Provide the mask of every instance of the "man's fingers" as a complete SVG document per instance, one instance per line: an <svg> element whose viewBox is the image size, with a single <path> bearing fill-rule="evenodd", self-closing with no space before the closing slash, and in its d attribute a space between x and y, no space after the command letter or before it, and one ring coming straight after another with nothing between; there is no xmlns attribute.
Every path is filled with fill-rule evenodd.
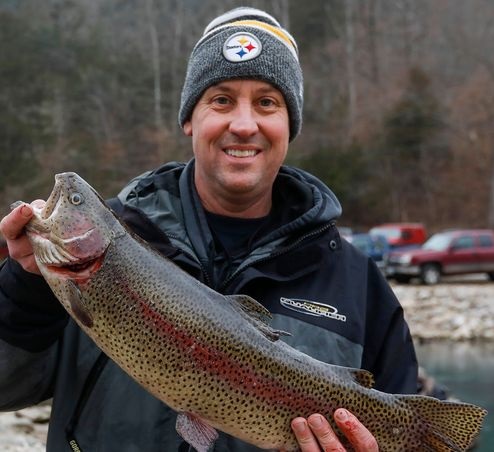
<svg viewBox="0 0 494 452"><path fill-rule="evenodd" d="M305 419L300 417L293 420L291 425L296 437L302 452L318 452L322 451L345 452L346 450L334 432L330 424L326 418L319 414L314 414ZM379 448L376 440L373 436L359 421L353 414L344 409L337 409L334 414L334 418L337 425L352 447L355 452L378 452Z"/></svg>
<svg viewBox="0 0 494 452"><path fill-rule="evenodd" d="M379 450L377 442L373 435L363 426L355 416L348 411L340 408L334 412L334 419L338 426L354 448L356 452L376 452Z"/></svg>
<svg viewBox="0 0 494 452"><path fill-rule="evenodd" d="M37 265L33 254L33 250L28 238L24 232L25 225L29 222L33 215L33 208L28 204L21 204L12 210L12 212L0 221L0 230L6 241L10 257L18 262L26 271L40 275L40 271Z"/></svg>
<svg viewBox="0 0 494 452"><path fill-rule="evenodd" d="M337 452L342 452L347 451L342 445L325 417L319 414L312 414L308 419L309 426L316 437L319 444L322 450L326 452L330 451Z"/></svg>
<svg viewBox="0 0 494 452"><path fill-rule="evenodd" d="M291 425L293 430L301 449L301 452L319 452L320 450L318 443L309 427L306 418L296 418L292 420Z"/></svg>
<svg viewBox="0 0 494 452"><path fill-rule="evenodd" d="M292 427L301 449L301 452L319 452L322 450L326 452L345 452L345 449L342 445L333 431L328 421L321 414L313 414L306 420L303 418L297 418L292 421Z"/></svg>
<svg viewBox="0 0 494 452"><path fill-rule="evenodd" d="M28 223L34 213L31 206L27 204L23 204L18 206L8 215L3 218L0 223L0 230L4 237L8 241L12 241L17 239L21 234L22 236L24 226Z"/></svg>

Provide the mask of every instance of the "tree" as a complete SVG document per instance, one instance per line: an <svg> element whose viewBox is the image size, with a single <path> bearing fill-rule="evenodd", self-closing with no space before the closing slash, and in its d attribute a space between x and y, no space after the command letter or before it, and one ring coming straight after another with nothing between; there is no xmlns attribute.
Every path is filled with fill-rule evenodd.
<svg viewBox="0 0 494 452"><path fill-rule="evenodd" d="M409 73L408 84L402 96L385 117L382 147L382 156L388 162L387 171L387 177L390 182L389 191L391 195L391 208L392 218L403 221L410 221L423 209L414 207L418 205L425 206L429 205L430 213L435 211L434 198L431 183L434 179L430 162L437 158L437 142L434 141L439 131L443 126L438 103L430 91L430 79L420 68L412 68Z"/></svg>

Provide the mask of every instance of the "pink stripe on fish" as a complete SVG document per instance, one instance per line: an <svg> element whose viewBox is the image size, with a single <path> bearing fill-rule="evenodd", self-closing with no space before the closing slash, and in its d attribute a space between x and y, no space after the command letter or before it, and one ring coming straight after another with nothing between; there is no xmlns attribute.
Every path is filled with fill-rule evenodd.
<svg viewBox="0 0 494 452"><path fill-rule="evenodd" d="M241 390L244 395L249 395L256 399L260 397L270 404L283 405L292 409L296 408L300 415L309 414L321 409L321 398L316 398L304 393L297 387L285 387L279 386L282 380L258 371L254 366L245 366L223 351L200 342L185 330L178 328L143 300L138 298L142 313L148 324L162 336L173 342L175 347L183 353L184 360L188 358L193 364L195 368L229 384L233 390Z"/></svg>

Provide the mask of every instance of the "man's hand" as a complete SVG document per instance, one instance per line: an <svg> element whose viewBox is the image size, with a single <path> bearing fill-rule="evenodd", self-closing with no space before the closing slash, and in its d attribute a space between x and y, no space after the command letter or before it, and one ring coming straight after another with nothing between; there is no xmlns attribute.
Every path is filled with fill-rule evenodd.
<svg viewBox="0 0 494 452"><path fill-rule="evenodd" d="M16 260L26 271L37 274L41 274L35 261L32 247L25 233L24 228L33 215L33 210L30 204L23 204L18 206L8 215L3 218L0 223L0 230L6 241L10 257ZM40 207L45 203L41 200L33 201L33 205Z"/></svg>
<svg viewBox="0 0 494 452"><path fill-rule="evenodd" d="M291 425L300 446L302 452L318 452L322 451L345 452L346 450L341 443L328 422L325 417L319 414L314 414L306 418L297 418L292 421ZM379 451L377 442L370 432L361 424L355 416L346 410L340 408L334 412L334 418L336 423L356 452L375 452Z"/></svg>

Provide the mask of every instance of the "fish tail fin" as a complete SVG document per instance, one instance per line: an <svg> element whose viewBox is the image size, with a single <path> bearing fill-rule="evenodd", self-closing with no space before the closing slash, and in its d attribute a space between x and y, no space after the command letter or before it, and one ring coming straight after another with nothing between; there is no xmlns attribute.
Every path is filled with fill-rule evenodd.
<svg viewBox="0 0 494 452"><path fill-rule="evenodd" d="M429 446L432 450L440 452L455 452L466 451L472 443L480 431L482 423L487 411L484 409L475 405L460 402L448 401L442 401L431 397L421 396L403 396L402 400L415 411L422 421L421 423L423 430L423 442Z"/></svg>

